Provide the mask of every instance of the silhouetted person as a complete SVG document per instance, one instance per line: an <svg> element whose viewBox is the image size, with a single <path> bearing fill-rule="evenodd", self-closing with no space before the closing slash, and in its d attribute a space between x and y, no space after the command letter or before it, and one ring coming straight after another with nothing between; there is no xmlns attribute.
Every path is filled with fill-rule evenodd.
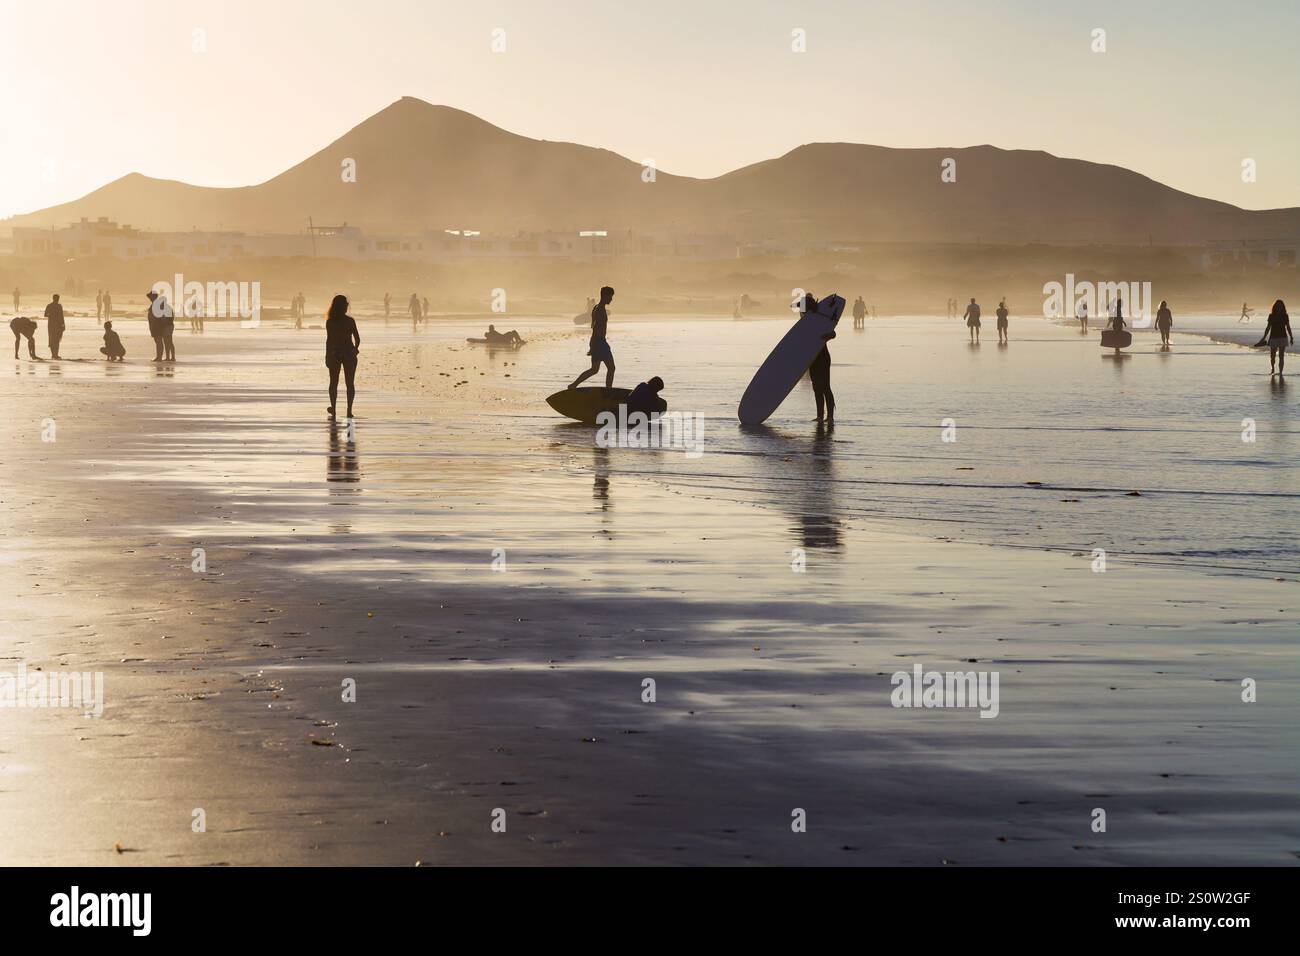
<svg viewBox="0 0 1300 956"><path fill-rule="evenodd" d="M60 359L59 348L66 326L63 307L60 301L60 297L57 293L52 295L52 301L45 307L44 316L47 321L47 336L52 359Z"/></svg>
<svg viewBox="0 0 1300 956"><path fill-rule="evenodd" d="M1157 311L1155 325L1160 334L1162 345L1169 346L1169 341L1170 332L1173 323L1172 314L1167 305L1167 301L1162 300Z"/></svg>
<svg viewBox="0 0 1300 956"><path fill-rule="evenodd" d="M1008 329L1008 317L1009 313L1006 307L1005 300L1001 300L996 311L996 327L999 338L999 344L1007 344L1009 340Z"/></svg>
<svg viewBox="0 0 1300 956"><path fill-rule="evenodd" d="M971 343L978 343L981 325L980 316L980 307L976 302L975 298L972 296L963 316L969 331L970 339Z"/></svg>
<svg viewBox="0 0 1300 956"><path fill-rule="evenodd" d="M103 295L104 319L112 319L112 300L111 293L107 290L105 290Z"/></svg>
<svg viewBox="0 0 1300 956"><path fill-rule="evenodd" d="M1294 339L1284 301L1278 298L1274 303L1267 320L1265 335L1269 348L1271 376L1274 372L1274 367L1276 363L1276 374L1280 377L1284 374L1285 354L1288 344L1294 346Z"/></svg>
<svg viewBox="0 0 1300 956"><path fill-rule="evenodd" d="M384 294L383 299L384 312L386 320L390 318L391 304L391 298L390 293L386 291Z"/></svg>
<svg viewBox="0 0 1300 956"><path fill-rule="evenodd" d="M1087 301L1085 299L1080 301L1077 311L1077 316L1079 320L1081 331L1085 334L1088 330L1088 312Z"/></svg>
<svg viewBox="0 0 1300 956"><path fill-rule="evenodd" d="M20 311L20 306L21 294L19 288L16 286L13 290L12 294L13 308L15 312Z"/></svg>
<svg viewBox="0 0 1300 956"><path fill-rule="evenodd" d="M305 309L305 299L301 292L294 297L292 304L292 315L294 319L294 328L300 330L303 328L303 321Z"/></svg>
<svg viewBox="0 0 1300 956"><path fill-rule="evenodd" d="M326 351L325 360L329 373L329 413L332 419L336 416L338 381L340 369L344 372L346 384L347 408L347 418L352 419L355 394L355 376L361 339L354 318L348 314L348 299L341 294L334 296L329 308L325 324L326 336Z"/></svg>
<svg viewBox="0 0 1300 956"><path fill-rule="evenodd" d="M484 339L489 343L494 343L514 345L519 345L524 343L516 330L512 330L503 333L496 330L494 325L490 325L484 335Z"/></svg>
<svg viewBox="0 0 1300 956"><path fill-rule="evenodd" d="M591 358L592 363L590 368L582 373L570 384L568 388L576 388L584 381L597 373L602 362L606 365L606 389L613 386L615 367L612 351L607 340L607 328L608 320L607 307L612 301L615 291L612 287L605 286L600 289L600 300L591 310L591 334L588 354Z"/></svg>
<svg viewBox="0 0 1300 956"><path fill-rule="evenodd" d="M165 350L170 351L167 340L170 336L169 326L174 324L171 307L165 298L158 293L151 290L146 296L149 302L147 310L147 321L149 333L155 344L155 362L163 361Z"/></svg>
<svg viewBox="0 0 1300 956"><path fill-rule="evenodd" d="M103 298L103 290L97 290L96 301L96 312L97 324L102 322Z"/></svg>
<svg viewBox="0 0 1300 956"><path fill-rule="evenodd" d="M421 316L421 320L426 322L430 312L429 301L426 296L422 299Z"/></svg>
<svg viewBox="0 0 1300 956"><path fill-rule="evenodd" d="M832 362L828 347L824 345L809 366L808 373L813 388L817 414L816 422L820 425L824 423L828 427L833 426L834 422L835 399L831 390L830 379ZM806 294L802 310L803 314L817 311L819 303L812 294ZM836 336L835 330L831 330L823 336L823 341L827 342Z"/></svg>
<svg viewBox="0 0 1300 956"><path fill-rule="evenodd" d="M660 393L664 387L664 382L660 377L655 376L650 379L637 385L629 395L625 403L629 415L635 412L641 412L648 416L661 411L663 407Z"/></svg>
<svg viewBox="0 0 1300 956"><path fill-rule="evenodd" d="M34 337L37 327L36 321L27 317L19 316L10 321L10 327L14 334L15 338L14 355L17 360L19 356L19 348L21 337L27 337L29 355L32 360L40 360L35 350Z"/></svg>
<svg viewBox="0 0 1300 956"><path fill-rule="evenodd" d="M416 331L421 318L421 306L417 295L413 292L410 297L408 303L408 310L412 320L412 330Z"/></svg>
<svg viewBox="0 0 1300 956"><path fill-rule="evenodd" d="M104 332L104 346L100 348L100 352L105 355L108 361L123 361L125 353L125 349L117 332L113 330L111 321L106 321L103 326Z"/></svg>
<svg viewBox="0 0 1300 956"><path fill-rule="evenodd" d="M854 329L865 328L865 319L867 311L866 305L861 296L858 296L853 306Z"/></svg>
<svg viewBox="0 0 1300 956"><path fill-rule="evenodd" d="M1254 311L1253 309L1249 309L1246 302L1242 302L1242 307L1241 314L1239 318L1239 323L1246 323L1250 322Z"/></svg>

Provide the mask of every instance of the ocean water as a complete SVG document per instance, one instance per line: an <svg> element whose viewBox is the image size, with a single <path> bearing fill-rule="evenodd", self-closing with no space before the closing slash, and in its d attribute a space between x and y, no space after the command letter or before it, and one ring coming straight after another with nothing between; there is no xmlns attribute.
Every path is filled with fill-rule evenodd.
<svg viewBox="0 0 1300 956"><path fill-rule="evenodd" d="M962 322L918 315L871 321L859 332L846 317L831 345L837 413L834 431L817 431L811 389L806 377L764 428L744 429L735 418L735 406L753 371L784 332L788 322L642 318L621 321L613 318L610 334L622 386L660 374L671 410L703 416L702 455L670 450L613 449L605 462L612 473L636 473L681 493L743 500L785 512L809 546L835 548L843 521L878 522L920 534L1006 546L1089 553L1104 548L1109 560L1264 574L1300 573L1300 426L1296 424L1300 363L1295 384L1269 376L1267 353L1214 341L1209 335L1234 334L1242 341L1258 339L1263 323L1238 327L1211 316L1177 320L1200 334L1177 332L1171 350L1161 352L1155 332L1141 329L1123 359L1099 347L1098 336L1036 318L1012 318L1010 345L999 347L992 323L985 323L982 345L970 346ZM585 367L585 343L577 339L539 344L517 374L517 384L541 398ZM559 439L580 448L592 444L591 430L559 425L543 403L536 413L521 412L513 426L552 430Z"/></svg>

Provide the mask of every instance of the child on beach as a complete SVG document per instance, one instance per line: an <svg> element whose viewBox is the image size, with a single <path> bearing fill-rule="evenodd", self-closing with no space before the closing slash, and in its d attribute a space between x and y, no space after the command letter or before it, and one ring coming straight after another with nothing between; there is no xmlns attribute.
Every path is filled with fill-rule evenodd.
<svg viewBox="0 0 1300 956"><path fill-rule="evenodd" d="M111 321L106 321L103 326L104 330L104 345L99 351L106 356L107 361L124 361L125 349L117 332L113 330Z"/></svg>
<svg viewBox="0 0 1300 956"><path fill-rule="evenodd" d="M600 291L600 299L591 312L591 334L588 354L591 358L592 363L590 368L579 375L568 387L575 388L587 379L597 373L602 362L607 366L606 381L606 388L613 387L615 367L612 351L607 340L607 326L608 320L607 307L612 301L615 291L612 287L604 286Z"/></svg>
<svg viewBox="0 0 1300 956"><path fill-rule="evenodd" d="M981 310L974 297L971 298L963 316L970 333L970 342L973 344L979 344L979 334L981 326L980 318Z"/></svg>

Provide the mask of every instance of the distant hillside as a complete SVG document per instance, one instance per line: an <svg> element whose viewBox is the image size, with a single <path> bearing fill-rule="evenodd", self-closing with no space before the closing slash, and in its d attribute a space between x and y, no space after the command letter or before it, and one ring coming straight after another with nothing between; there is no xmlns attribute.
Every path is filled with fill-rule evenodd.
<svg viewBox="0 0 1300 956"><path fill-rule="evenodd" d="M739 238L827 238L970 242L1121 242L1196 243L1218 238L1267 238L1300 233L1300 209L1253 211L1183 193L1120 167L1059 158L1040 151L1008 151L989 146L955 149L901 149L842 143L817 143L706 181L658 172L655 183L643 183L641 165L603 149L520 137L462 111L406 97L374 115L322 150L263 184L238 188L207 188L131 174L74 201L11 219L6 225L53 225L102 216L143 228L299 232L311 216L318 225L348 222L371 232L412 232L430 228L472 228L487 231L558 229L676 229L731 234ZM947 156L956 159L956 183L941 182L939 164ZM357 182L342 182L341 163L346 157L357 161Z"/></svg>

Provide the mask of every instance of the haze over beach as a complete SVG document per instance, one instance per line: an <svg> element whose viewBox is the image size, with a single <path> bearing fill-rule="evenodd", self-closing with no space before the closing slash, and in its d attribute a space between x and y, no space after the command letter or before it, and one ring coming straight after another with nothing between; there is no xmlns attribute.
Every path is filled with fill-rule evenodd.
<svg viewBox="0 0 1300 956"><path fill-rule="evenodd" d="M901 919L935 904L958 920L1013 898L1016 929L1045 914L1062 926L1168 914L1181 928L1261 913L1245 897L1146 901L1134 867L1179 867L1159 885L1243 893L1299 858L1300 447L1290 306L1300 299L1294 6L997 3L537 5L66 2L0 3L7 146L0 159L0 292L15 351L0 385L0 617L9 640L0 673L0 863L52 869L35 882L52 928L93 925L75 894L117 888L99 868L131 868L175 920L185 890L231 915L313 911L323 894L361 915L422 910L404 879L344 867L891 867L867 878ZM945 882L898 870L1005 868ZM561 873L540 890L600 901ZM263 867L331 867L308 882ZM235 866L243 889L201 870Z"/></svg>

